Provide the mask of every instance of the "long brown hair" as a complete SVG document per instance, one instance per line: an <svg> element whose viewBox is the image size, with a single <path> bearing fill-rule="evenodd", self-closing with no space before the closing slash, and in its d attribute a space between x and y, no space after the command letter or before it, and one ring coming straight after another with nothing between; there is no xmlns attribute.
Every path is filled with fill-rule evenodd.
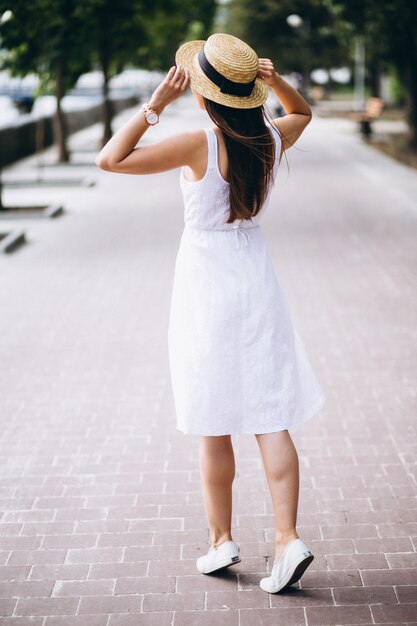
<svg viewBox="0 0 417 626"><path fill-rule="evenodd" d="M237 219L250 219L260 211L267 195L272 179L275 160L275 143L272 132L265 123L266 112L263 106L247 109L232 108L202 97L208 114L213 121L220 129L225 142L228 158L229 167L230 213L226 223L231 223Z"/></svg>

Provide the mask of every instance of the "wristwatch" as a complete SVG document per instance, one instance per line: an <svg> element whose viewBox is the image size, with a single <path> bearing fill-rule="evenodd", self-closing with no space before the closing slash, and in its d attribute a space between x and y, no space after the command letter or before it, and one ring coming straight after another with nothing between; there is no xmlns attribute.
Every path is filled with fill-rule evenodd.
<svg viewBox="0 0 417 626"><path fill-rule="evenodd" d="M149 125L155 125L160 122L159 121L159 116L157 112L154 109L150 108L149 104L145 102L142 106L142 110L144 111L145 117L146 120Z"/></svg>

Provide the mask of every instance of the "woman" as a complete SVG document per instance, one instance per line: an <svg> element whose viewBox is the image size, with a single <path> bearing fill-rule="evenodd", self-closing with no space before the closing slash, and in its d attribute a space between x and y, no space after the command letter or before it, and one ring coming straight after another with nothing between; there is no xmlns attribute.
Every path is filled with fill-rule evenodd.
<svg viewBox="0 0 417 626"><path fill-rule="evenodd" d="M312 371L302 343L291 322L288 305L265 244L260 225L282 155L296 141L311 120L311 109L303 98L275 70L270 59L259 59L252 49L239 39L227 34L214 34L205 41L185 42L176 53L176 62L147 104L120 129L97 156L96 164L106 171L131 174L151 174L181 167L180 182L185 204L185 226L176 260L168 334L169 362L179 431L200 435L200 468L211 543L207 554L197 559L197 570L206 574L240 562L240 546L231 538L232 488L235 468L231 434L251 433L256 436L266 473L276 519L275 559L271 574L260 581L261 588L272 594L297 581L314 558L297 533L296 524L299 484L298 456L288 430L312 417L323 405L326 398ZM215 126L182 132L147 146L140 146L140 139L171 102L183 95L189 85L200 107L206 110ZM266 123L263 105L268 95L268 86L277 94L288 115Z"/></svg>

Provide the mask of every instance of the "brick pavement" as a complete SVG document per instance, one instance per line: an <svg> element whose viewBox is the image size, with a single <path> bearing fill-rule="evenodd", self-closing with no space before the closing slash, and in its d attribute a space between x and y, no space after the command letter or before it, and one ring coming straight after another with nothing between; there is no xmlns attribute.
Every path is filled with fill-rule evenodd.
<svg viewBox="0 0 417 626"><path fill-rule="evenodd" d="M315 118L295 149L289 151L290 175L283 162L278 186L263 226L274 262L288 296L294 320L329 400L322 413L294 433L301 460L300 532L317 556L298 588L272 596L260 590L257 584L273 563L273 515L256 441L249 435L234 437L237 471L234 492L233 533L241 544L242 563L213 577L197 574L194 560L207 549L208 536L198 471L198 436L185 436L175 429L167 356L166 335L174 262L182 227L182 210L177 171L141 178L108 174L71 165L71 174L87 170L99 179L96 188L8 191L5 200L65 199L66 215L51 221L25 220L29 244L1 260L1 348L0 626L205 626L417 624L416 405L416 174L359 142L350 121ZM155 135L206 122L186 99L166 110ZM73 145L95 148L96 127L74 136ZM18 173L33 166L31 158L9 171Z"/></svg>

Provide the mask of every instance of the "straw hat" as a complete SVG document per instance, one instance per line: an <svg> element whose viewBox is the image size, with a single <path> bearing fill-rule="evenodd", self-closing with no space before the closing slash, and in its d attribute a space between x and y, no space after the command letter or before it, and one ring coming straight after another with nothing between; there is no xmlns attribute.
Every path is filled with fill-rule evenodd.
<svg viewBox="0 0 417 626"><path fill-rule="evenodd" d="M268 96L268 87L262 79L256 77L259 66L259 61L257 55L253 49L240 39L229 34L217 33L212 35L206 40L198 40L187 42L180 46L176 53L176 64L180 64L189 70L190 78L190 86L194 91L215 102L234 108L243 108L247 109L261 106L266 100Z"/></svg>

